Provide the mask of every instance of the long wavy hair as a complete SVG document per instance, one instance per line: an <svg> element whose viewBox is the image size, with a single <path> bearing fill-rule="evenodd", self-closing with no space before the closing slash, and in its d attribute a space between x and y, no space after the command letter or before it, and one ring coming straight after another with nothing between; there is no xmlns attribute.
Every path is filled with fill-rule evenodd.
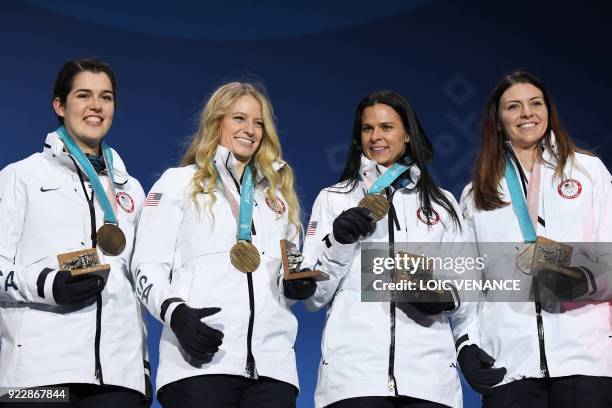
<svg viewBox="0 0 612 408"><path fill-rule="evenodd" d="M213 161L221 137L220 126L222 119L240 97L247 95L253 97L260 103L264 123L262 140L256 152L251 160L255 170L261 171L269 184L266 196L275 203L277 188L287 203L289 222L295 226L296 231L301 231L300 212L300 206L294 187L294 173L291 167L287 164L277 171L273 167L274 161L283 162L280 143L272 107L263 87L252 83L238 82L231 82L223 85L216 89L205 105L200 114L197 132L193 135L189 145L181 161L182 166L195 164L196 168L192 181L192 199L197 206L197 196L202 193L207 193L211 199L208 205L209 211L217 200L213 190L218 181L218 177Z"/></svg>
<svg viewBox="0 0 612 408"><path fill-rule="evenodd" d="M548 113L548 125L543 136L543 143L553 159L555 168L554 176L557 180L563 178L564 169L567 163L572 161L576 152L588 154L592 154L577 147L563 127L560 120L556 106L544 84L535 76L525 71L517 70L502 77L494 87L486 103L481 125L481 141L473 172L471 190L474 196L475 207L481 210L492 210L510 204L502 200L499 186L505 172L504 143L508 139L500 115L499 104L502 96L507 89L516 84L530 84L541 90ZM554 149L553 146L553 132L554 134Z"/></svg>
<svg viewBox="0 0 612 408"><path fill-rule="evenodd" d="M365 109L376 104L384 104L395 110L401 118L403 126L409 137L404 155L399 161L410 155L414 164L420 169L420 176L415 188L419 193L420 203L426 216L430 218L433 214L432 202L438 204L447 211L456 225L460 226L460 220L452 204L434 182L428 170L427 165L432 159L434 154L433 147L421 125L411 105L399 94L393 91L378 91L363 98L356 108L351 142L348 151L345 166L339 182L346 182L352 192L360 180L359 173L363 151L361 142L362 124L362 114Z"/></svg>

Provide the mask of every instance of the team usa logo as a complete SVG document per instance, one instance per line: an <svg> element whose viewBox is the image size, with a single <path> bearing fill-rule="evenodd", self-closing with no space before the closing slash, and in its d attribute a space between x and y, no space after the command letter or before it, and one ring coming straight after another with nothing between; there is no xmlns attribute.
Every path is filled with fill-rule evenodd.
<svg viewBox="0 0 612 408"><path fill-rule="evenodd" d="M281 215L285 213L286 209L284 202L280 198L276 197L275 197L274 201L269 199L270 198L266 195L265 201L269 208L274 212L279 215Z"/></svg>
<svg viewBox="0 0 612 408"><path fill-rule="evenodd" d="M430 217L428 218L425 213L424 209L422 207L417 210L417 218L422 222L427 225L433 225L437 224L440 220L440 216L439 215L436 211L432 209L432 213Z"/></svg>
<svg viewBox="0 0 612 408"><path fill-rule="evenodd" d="M578 180L572 179L566 179L559 184L558 188L558 192L560 196L566 199L573 199L577 197L581 194L582 190L582 185Z"/></svg>
<svg viewBox="0 0 612 408"><path fill-rule="evenodd" d="M128 213L132 213L133 212L135 207L134 202L130 195L125 192L120 192L116 194L116 200L119 205L122 209Z"/></svg>

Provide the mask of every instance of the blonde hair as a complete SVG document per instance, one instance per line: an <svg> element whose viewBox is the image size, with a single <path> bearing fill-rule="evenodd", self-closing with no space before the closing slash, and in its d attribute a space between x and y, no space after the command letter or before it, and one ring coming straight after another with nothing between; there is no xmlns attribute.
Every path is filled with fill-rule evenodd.
<svg viewBox="0 0 612 408"><path fill-rule="evenodd" d="M217 184L218 177L214 164L214 156L220 141L220 126L222 119L240 97L247 95L256 99L261 105L263 120L263 135L259 147L251 160L255 169L261 171L270 185L265 196L275 204L277 198L276 193L278 188L287 203L289 222L295 226L297 232L302 231L299 202L294 187L294 173L291 167L287 164L277 171L273 167L274 161L283 161L281 148L272 107L262 87L250 83L232 82L223 85L216 89L205 105L200 115L198 129L191 141L181 161L182 166L195 164L196 170L192 180L192 199L197 206L197 196L202 193L207 193L211 199L208 206L209 211L217 200L212 188Z"/></svg>

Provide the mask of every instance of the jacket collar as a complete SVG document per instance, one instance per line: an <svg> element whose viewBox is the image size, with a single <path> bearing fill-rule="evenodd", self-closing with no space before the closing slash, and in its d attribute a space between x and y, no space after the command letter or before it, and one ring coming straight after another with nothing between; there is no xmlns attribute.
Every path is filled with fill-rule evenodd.
<svg viewBox="0 0 612 408"><path fill-rule="evenodd" d="M47 135L44 145L43 154L49 154L58 160L61 165L74 170L74 163L69 154L65 148L63 143L58 134L55 131ZM121 158L115 150L111 148L113 156L113 168L114 184L123 185L127 183L129 177L124 164ZM77 164L83 173L85 172L77 162Z"/></svg>
<svg viewBox="0 0 612 408"><path fill-rule="evenodd" d="M367 179L371 184L387 170L387 168L366 157L363 153L361 156L360 175L362 179ZM420 177L420 170L416 164L410 163L409 169L399 179L401 188L414 189Z"/></svg>
<svg viewBox="0 0 612 408"><path fill-rule="evenodd" d="M237 167L238 161L231 151L226 146L218 145L215 153L214 160L215 165L218 171L229 173L238 183L240 179L238 176ZM261 183L265 178L263 173L258 166L253 167L252 166L255 184ZM273 170L278 171L287 164L285 161L275 160L272 164Z"/></svg>
<svg viewBox="0 0 612 408"><path fill-rule="evenodd" d="M542 158L545 164L551 167L555 167L557 160L553 154L557 154L558 153L556 141L556 137L553 131L551 129L550 134L550 142L552 148L552 152L547 148L543 137L540 143L543 149Z"/></svg>

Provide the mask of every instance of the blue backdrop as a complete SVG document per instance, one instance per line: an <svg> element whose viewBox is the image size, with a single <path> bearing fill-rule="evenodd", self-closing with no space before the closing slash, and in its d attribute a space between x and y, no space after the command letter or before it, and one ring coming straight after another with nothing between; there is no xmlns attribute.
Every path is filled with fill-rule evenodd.
<svg viewBox="0 0 612 408"><path fill-rule="evenodd" d="M195 130L195 118L208 94L220 83L241 78L264 81L276 110L285 158L294 166L306 220L317 191L336 180L343 165L355 104L365 95L378 89L395 89L410 99L436 149L432 169L438 182L457 196L468 179L478 138L478 125L484 101L492 85L504 72L520 67L538 74L550 88L567 129L582 146L596 151L610 167L612 156L612 115L609 99L612 82L610 10L598 2L531 2L520 4L482 1L382 0L361 3L349 0L196 2L180 1L85 2L32 0L0 2L0 122L4 128L0 143L0 168L41 149L45 134L57 126L50 102L53 79L62 63L71 57L96 56L112 64L118 77L118 108L108 142L122 154L131 174L140 180L146 191L166 168L177 164L186 138ZM301 388L299 407L312 407L324 313L306 313L299 304L295 309L300 325L297 348ZM155 368L160 325L151 319L149 344ZM465 407L479 407L479 397L465 386Z"/></svg>

